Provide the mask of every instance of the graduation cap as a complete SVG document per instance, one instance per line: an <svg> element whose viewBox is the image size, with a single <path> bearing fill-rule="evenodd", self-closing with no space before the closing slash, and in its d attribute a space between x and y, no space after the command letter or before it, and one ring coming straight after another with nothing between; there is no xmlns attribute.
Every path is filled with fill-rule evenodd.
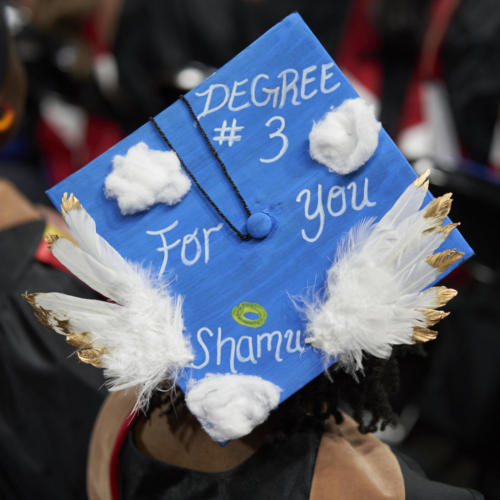
<svg viewBox="0 0 500 500"><path fill-rule="evenodd" d="M159 385L177 384L185 393L188 406L213 438L221 442L247 434L279 404L333 364L353 372L362 369L363 353L388 358L394 345L428 341L437 335L430 327L447 314L439 310L456 292L433 284L473 252L447 217L451 201L449 194L435 200L427 191L426 175L419 178L298 14L291 14L201 84L82 169L48 191L53 204L60 205L78 247L63 239L52 239L52 252L78 277L111 301L96 302L55 294L35 294L28 296L42 320L76 345L80 359L104 367L112 390L138 386L138 409Z"/></svg>

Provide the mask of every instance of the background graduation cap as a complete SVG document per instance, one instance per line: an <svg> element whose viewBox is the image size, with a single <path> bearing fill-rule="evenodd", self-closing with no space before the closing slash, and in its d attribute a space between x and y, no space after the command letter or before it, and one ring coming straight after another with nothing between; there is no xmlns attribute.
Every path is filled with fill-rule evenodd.
<svg viewBox="0 0 500 500"><path fill-rule="evenodd" d="M179 385L186 394L187 405L214 439L222 441L243 436L266 418L269 411L338 360L352 372L361 368L363 351L386 358L394 344L428 340L436 335L427 328L446 314L435 310L454 295L442 286L422 291L473 253L453 225L442 225L451 204L447 196L432 202L424 177L414 184L415 173L297 13L275 26L200 85L105 153L47 192L57 207L66 192L76 196L63 199L63 212L80 250L65 240L52 240L53 253L79 277L114 302L97 304L55 294L36 294L28 296L42 319L76 346L81 360L104 366L112 389L139 385L139 408L163 379ZM187 176L179 165L179 158L190 171Z"/></svg>

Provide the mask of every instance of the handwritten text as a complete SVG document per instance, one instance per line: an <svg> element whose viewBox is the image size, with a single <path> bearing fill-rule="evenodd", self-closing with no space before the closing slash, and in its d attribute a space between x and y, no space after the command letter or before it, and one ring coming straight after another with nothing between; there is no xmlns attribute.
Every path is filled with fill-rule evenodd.
<svg viewBox="0 0 500 500"><path fill-rule="evenodd" d="M247 335L243 335L238 338L228 336L222 339L222 328L218 326L216 334L209 327L201 327L196 334L196 340L203 351L204 355L203 361L197 365L193 364L191 368L201 369L210 364L211 353L215 353L217 366L223 364L225 360L229 359L229 368L232 373L237 373L235 366L235 362L257 364L260 359L264 356L266 352L272 354L276 362L283 362L282 354L285 352L290 354L303 352L304 348L300 330L294 331L289 329L284 332L278 331L259 333L251 336ZM216 335L215 344L215 349L209 350L207 343Z"/></svg>
<svg viewBox="0 0 500 500"><path fill-rule="evenodd" d="M312 65L300 71L294 68L289 68L282 71L274 78L262 72L251 79L247 78L239 81L234 81L231 86L224 83L213 83L205 91L195 93L199 97L205 97L204 107L202 112L198 115L198 119L225 108L233 112L241 111L251 106L262 107L282 108L288 104L297 106L314 97L317 93L328 94L334 91L340 86L340 82L332 80L334 73L332 69L335 63L329 62L320 66ZM276 78L278 81L277 85L269 86L269 81Z"/></svg>
<svg viewBox="0 0 500 500"><path fill-rule="evenodd" d="M178 238L174 240L167 241L167 234L178 226L178 219L168 226L160 230L154 231L149 230L145 232L149 235L156 235L161 237L162 246L157 248L158 251L163 253L163 259L158 276L161 277L165 270L168 262L169 252L180 245L180 254L181 262L187 266L191 266L198 262L203 253L205 265L210 261L210 235L215 232L219 231L223 227L223 223L220 223L216 226L208 228L202 228L202 236L198 236L199 232L199 228L195 228L193 232L185 234L182 238ZM203 247L200 241L200 237L203 242Z"/></svg>
<svg viewBox="0 0 500 500"><path fill-rule="evenodd" d="M369 182L368 178L364 178L363 197L361 201L358 201L358 187L355 182L351 182L346 186L335 185L329 188L325 201L323 198L323 187L321 183L318 183L316 197L315 208L311 207L313 195L310 189L304 189L300 191L296 198L296 202L300 203L305 198L304 215L307 220L316 222L317 227L316 231L309 232L304 229L301 230L302 238L309 243L313 243L319 239L323 232L325 221L325 205L327 213L332 217L338 217L344 214L348 208L356 211L360 211L367 207L374 207L376 203L369 200ZM349 191L351 191L350 201L348 198Z"/></svg>

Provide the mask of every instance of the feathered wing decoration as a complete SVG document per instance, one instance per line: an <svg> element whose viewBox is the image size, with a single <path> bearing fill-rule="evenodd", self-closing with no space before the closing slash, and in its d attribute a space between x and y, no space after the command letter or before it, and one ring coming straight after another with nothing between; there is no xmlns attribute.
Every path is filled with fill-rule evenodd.
<svg viewBox="0 0 500 500"><path fill-rule="evenodd" d="M339 246L335 260L328 272L324 296L305 306L307 319L306 332L307 342L324 352L329 359L337 358L341 366L351 373L362 368L363 352L382 358L388 358L394 345L431 341L438 333L430 328L449 313L437 309L447 303L457 292L442 286L427 288L451 265L462 257L464 253L451 250L434 253L458 224L442 224L451 207L451 193L432 200L426 207L420 208L428 189L428 171L410 185L380 221L364 220L352 228Z"/></svg>
<svg viewBox="0 0 500 500"><path fill-rule="evenodd" d="M115 391L135 386L139 387L136 409L145 405L154 389L162 382L166 380L173 384L180 370L187 366L194 358L190 344L183 334L182 300L180 296L173 297L165 285L158 282L145 270L124 260L116 250L97 234L94 221L74 196L64 194L61 207L63 216L77 245L64 238L50 237L48 241L53 255L76 276L93 289L112 301L108 302L74 297L59 293L44 293L24 294L26 298L36 311L38 319L45 325L66 336L67 342L77 348L76 354L81 361L103 368L111 390Z"/></svg>

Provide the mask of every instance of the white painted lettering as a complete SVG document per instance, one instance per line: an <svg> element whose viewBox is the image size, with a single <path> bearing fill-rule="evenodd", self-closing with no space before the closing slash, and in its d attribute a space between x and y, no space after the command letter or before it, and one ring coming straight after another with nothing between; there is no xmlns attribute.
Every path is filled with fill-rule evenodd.
<svg viewBox="0 0 500 500"><path fill-rule="evenodd" d="M363 199L359 202L357 198L358 189L358 185L353 181L346 186L336 185L330 187L326 201L326 210L331 217L338 217L346 213L348 209L359 211L365 208L376 206L376 202L369 201L369 180L366 176L363 180ZM310 221L318 220L318 231L313 235L308 234L304 228L301 229L302 238L309 243L313 243L318 240L324 230L325 220L325 208L323 207L322 190L322 184L318 183L317 192L317 204L314 212L311 212L311 190L306 188L300 191L296 198L296 202L300 202L305 196L304 213L305 218ZM349 199L346 189L352 191Z"/></svg>
<svg viewBox="0 0 500 500"><path fill-rule="evenodd" d="M278 106L278 101L280 92L280 88L278 87L274 87L276 88L262 88L263 92L268 94L273 97L272 103L272 107L275 108Z"/></svg>
<svg viewBox="0 0 500 500"><path fill-rule="evenodd" d="M292 353L297 352L302 353L304 349L301 345L301 331L297 330L295 334L295 345L296 346L292 347L292 343L294 335L293 329L286 330L284 335L287 340L286 349L287 353Z"/></svg>
<svg viewBox="0 0 500 500"><path fill-rule="evenodd" d="M292 96L291 103L296 106L301 104L301 102L297 100L298 95L297 82L299 75L298 71L293 68L289 68L279 73L278 78L282 79L281 95L281 99L279 107L283 108L286 102L288 92L292 91ZM292 80L289 82L287 77L290 73L292 76Z"/></svg>
<svg viewBox="0 0 500 500"><path fill-rule="evenodd" d="M321 69L321 73L320 88L322 93L327 94L332 92L336 90L340 86L340 82L335 83L333 86L327 89L326 84L327 80L328 80L334 76L333 72L328 73L328 69L332 68L334 65L333 61L325 64L322 64Z"/></svg>
<svg viewBox="0 0 500 500"><path fill-rule="evenodd" d="M344 214L346 210L347 206L346 202L345 189L343 186L332 186L329 191L328 195L327 204L327 209L329 213L332 217L336 217ZM340 197L341 199L341 205L339 209L335 211L332 207L332 201Z"/></svg>
<svg viewBox="0 0 500 500"><path fill-rule="evenodd" d="M275 331L271 333L266 332L258 334L257 337L257 357L260 358L262 354L262 350L261 345L263 339L267 338L267 350L270 351L272 350L272 340L276 335L277 341L275 352L275 360L281 363L282 359L280 353L281 346L282 340L282 336L280 331Z"/></svg>
<svg viewBox="0 0 500 500"><path fill-rule="evenodd" d="M376 205L376 202L371 202L368 198L368 178L364 178L364 184L363 199L361 203L357 205L356 198L357 190L357 186L354 181L348 184L347 189L352 189L352 199L351 203L354 210L359 211L366 207L371 207Z"/></svg>
<svg viewBox="0 0 500 500"><path fill-rule="evenodd" d="M238 86L244 85L248 82L248 78L241 81L235 81L233 84L232 90L228 106L229 110L236 112L246 108L250 106L250 102L246 101L238 106L234 106L234 99L237 97L246 95L247 92L245 90L241 91L237 91Z"/></svg>
<svg viewBox="0 0 500 500"><path fill-rule="evenodd" d="M197 237L198 228L196 228L193 233L189 233L184 236L182 240L181 255L181 259L184 265L189 266L193 265L197 262L201 255L202 250L201 245ZM186 248L191 242L195 242L196 250L194 256L191 260L186 257Z"/></svg>
<svg viewBox="0 0 500 500"><path fill-rule="evenodd" d="M269 102L271 98L271 94L270 89L264 88L261 91L267 94L267 98L263 101L258 101L256 95L256 88L258 83L260 79L264 79L269 80L269 76L266 74L259 74L252 80L251 89L251 98L252 104L257 107L261 107L266 106Z"/></svg>
<svg viewBox="0 0 500 500"><path fill-rule="evenodd" d="M278 126L277 130L269 135L270 140L277 136L282 141L282 145L280 151L276 155L271 158L259 158L260 162L265 163L271 163L276 161L280 159L284 155L287 150L288 146L288 137L281 132L284 130L285 124L285 119L281 116L274 116L268 120L264 126L269 127L273 122L278 121L280 125Z"/></svg>
<svg viewBox="0 0 500 500"><path fill-rule="evenodd" d="M229 98L230 91L228 87L224 84L217 83L215 84L211 84L207 90L203 92L196 93L196 95L200 97L207 96L203 112L198 116L198 120L205 116L209 114L219 110L225 106ZM222 100L216 105L211 108L212 99L215 89L222 89L224 92L224 96Z"/></svg>
<svg viewBox="0 0 500 500"><path fill-rule="evenodd" d="M304 189L298 194L296 198L296 202L300 202L304 194L306 198L304 208L304 214L307 219L311 221L319 217L319 224L318 229L315 235L311 237L307 235L304 229L301 230L302 237L306 242L312 243L316 241L321 235L323 231L325 215L323 207L322 198L322 185L318 182L317 195L317 205L316 209L312 214L310 211L311 193L309 189Z"/></svg>
<svg viewBox="0 0 500 500"><path fill-rule="evenodd" d="M197 335L197 341L203 349L205 358L203 362L198 365L192 364L191 367L195 369L201 369L208 365L210 359L210 355L206 345L202 338L202 333L206 332L211 338L214 334L208 327L203 327L198 330Z"/></svg>
<svg viewBox="0 0 500 500"><path fill-rule="evenodd" d="M254 356L253 347L252 337L243 335L238 340L236 348L236 357L239 362L251 362L254 364L258 363ZM244 341L247 345L248 356L243 356L241 353L241 347Z"/></svg>
<svg viewBox="0 0 500 500"><path fill-rule="evenodd" d="M313 65L306 68L302 71L301 90L301 96L303 100L307 100L311 98L317 94L317 89L312 90L309 94L306 93L306 89L307 85L315 81L317 79L314 77L309 77L308 79L308 74L313 72L317 69L317 65Z"/></svg>
<svg viewBox="0 0 500 500"><path fill-rule="evenodd" d="M196 96L204 98L203 111L198 115L198 119L225 108L230 111L235 112L251 107L249 106L262 107L269 106L275 109L284 107L288 105L298 106L307 100L311 99L319 93L328 94L339 88L340 82L335 77L333 62L323 63L320 68L316 64L303 68L286 68L277 75L271 75L264 73L260 73L252 77L234 81L228 85L220 83L211 84L204 92L197 92ZM280 81L274 86L263 86L264 82L275 81Z"/></svg>
<svg viewBox="0 0 500 500"><path fill-rule="evenodd" d="M208 263L210 259L210 253L209 238L211 233L219 231L223 226L222 222L217 225L217 226L209 228L210 229L203 228L204 240L204 248L205 252L204 261L206 263Z"/></svg>
<svg viewBox="0 0 500 500"><path fill-rule="evenodd" d="M222 363L222 348L226 342L231 345L230 350L230 369L232 373L237 373L234 366L235 350L235 339L232 337L228 337L223 340L221 339L222 335L221 328L219 326L217 334L217 364L219 367Z"/></svg>
<svg viewBox="0 0 500 500"><path fill-rule="evenodd" d="M202 228L203 234L203 246L198 237L198 228L195 228L193 232L185 234L182 238L178 238L171 243L167 242L166 233L176 228L179 224L177 220L165 228L157 231L146 230L147 235L155 235L160 236L162 244L157 250L163 253L163 260L157 277L161 277L165 272L171 250L177 247L181 244L180 249L180 258L183 265L191 266L199 262L204 252L204 263L208 264L210 260L210 235L221 230L223 226L222 222L216 226L208 228Z"/></svg>
<svg viewBox="0 0 500 500"><path fill-rule="evenodd" d="M180 243L180 239L175 240L173 244L167 244L165 233L175 228L178 224L178 219L175 222L163 229L156 231L145 231L149 235L159 235L161 239L162 243L162 247L157 248L157 251L163 252L163 257L162 264L159 271L158 276L161 277L165 271L168 260L169 250L173 249Z"/></svg>
<svg viewBox="0 0 500 500"><path fill-rule="evenodd" d="M235 362L258 364L260 360L266 353L270 353L274 356L274 360L279 363L283 361L282 352L282 346L285 353L290 354L300 355L305 349L300 330L287 329L284 334L280 331L266 332L255 335L243 335L236 339L230 336L222 338L222 328L218 327L216 337L213 330L207 327L200 327L196 335L196 342L203 352L203 358L196 364L192 363L190 367L194 369L202 369L211 364L210 353L216 353L216 365L220 366L228 363L231 373L237 373ZM212 349L208 348L212 341Z"/></svg>

